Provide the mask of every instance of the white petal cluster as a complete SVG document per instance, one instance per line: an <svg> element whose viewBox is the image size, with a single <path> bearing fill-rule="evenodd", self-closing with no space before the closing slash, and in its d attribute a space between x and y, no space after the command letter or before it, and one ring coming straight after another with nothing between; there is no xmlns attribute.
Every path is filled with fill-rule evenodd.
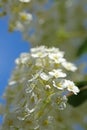
<svg viewBox="0 0 87 130"><path fill-rule="evenodd" d="M79 91L78 87L76 86L75 85L72 81L68 80L65 80L64 83L65 87L69 90L68 91L74 92L72 93L77 94Z"/></svg>
<svg viewBox="0 0 87 130"><path fill-rule="evenodd" d="M4 95L4 99L5 98L7 103L5 107L6 112L4 117L4 121L2 126L2 130L17 130L15 129L24 130L52 130L54 129L52 123L56 124L58 122L56 117L58 110L63 110L66 106L67 98L65 94L64 94L66 91L75 93L76 95L79 91L78 87L71 81L67 79L66 79L68 70L75 71L75 66L71 63L67 62L65 58L64 57L64 53L59 50L60 49L54 48L47 48L44 46L39 46L41 47L32 48L29 53L22 53L19 58L15 59L16 67L10 80L8 84L8 86ZM69 68L65 67L69 65ZM66 61L66 66L65 64Z"/></svg>

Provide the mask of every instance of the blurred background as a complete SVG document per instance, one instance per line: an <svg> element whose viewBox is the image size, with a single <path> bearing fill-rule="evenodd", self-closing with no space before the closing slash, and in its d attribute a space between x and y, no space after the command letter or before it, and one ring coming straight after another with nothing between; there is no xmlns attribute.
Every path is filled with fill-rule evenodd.
<svg viewBox="0 0 87 130"><path fill-rule="evenodd" d="M21 3L17 0L13 1L5 0L1 0L0 3L0 17L1 15L0 24L0 97L1 97L3 93L4 92L13 69L14 69L15 65L14 60L23 52L28 52L31 47L39 45L54 46L59 48L65 52L65 56L68 60L74 62L78 67L78 71L70 77L75 81L87 81L87 0L36 0L31 0L28 4L22 3ZM24 11L31 14L32 16L32 22L28 21L26 23L27 17L27 15L26 15L22 17L19 13ZM87 126L87 125L83 125L84 121L83 120L82 124L84 127L80 126L80 127L76 125L74 129L78 128L82 130L86 130ZM16 24L19 22L22 27L22 28ZM0 98L0 102L4 101ZM85 105L87 109L87 102ZM83 113L82 117L83 117L85 113Z"/></svg>

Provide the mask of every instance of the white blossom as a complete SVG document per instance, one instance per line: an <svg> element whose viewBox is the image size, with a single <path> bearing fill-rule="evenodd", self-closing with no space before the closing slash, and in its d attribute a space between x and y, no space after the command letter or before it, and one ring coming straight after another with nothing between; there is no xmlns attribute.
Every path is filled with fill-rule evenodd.
<svg viewBox="0 0 87 130"><path fill-rule="evenodd" d="M66 88L65 81L64 79L60 79L56 81L53 81L53 86L58 89L60 90L64 90Z"/></svg>
<svg viewBox="0 0 87 130"><path fill-rule="evenodd" d="M45 53L45 48L46 50L45 46L38 46L40 47L31 48L30 52L31 50L31 53L43 52L44 51Z"/></svg>
<svg viewBox="0 0 87 130"><path fill-rule="evenodd" d="M37 57L42 58L43 58L47 56L47 54L43 52L38 52L36 53L32 53L31 56L35 58L39 58Z"/></svg>
<svg viewBox="0 0 87 130"><path fill-rule="evenodd" d="M67 88L67 90L73 92L76 96L77 94L80 90L79 91L78 87L74 84L75 83L69 80L65 80L65 83L64 83Z"/></svg>
<svg viewBox="0 0 87 130"><path fill-rule="evenodd" d="M32 14L25 12L20 12L19 15L19 20L16 21L15 30L17 30L24 31L25 29L25 25L31 24L30 23L32 20L33 19Z"/></svg>
<svg viewBox="0 0 87 130"><path fill-rule="evenodd" d="M68 70L73 71L73 72L77 70L77 67L73 64L69 62L65 61L66 62L62 62L63 67Z"/></svg>
<svg viewBox="0 0 87 130"><path fill-rule="evenodd" d="M20 21L16 21L16 24L15 29L18 30L23 31L24 30L24 26L23 25Z"/></svg>
<svg viewBox="0 0 87 130"><path fill-rule="evenodd" d="M48 73L50 74L48 75L54 76L56 78L62 77L66 77L66 73L63 73L61 69L54 69Z"/></svg>
<svg viewBox="0 0 87 130"><path fill-rule="evenodd" d="M65 70L65 69L69 70L64 67L64 63L66 60L64 57L64 53L62 52L57 48L48 48L44 46L39 46L41 47L32 48L29 53L22 53L19 58L15 59L16 66L14 71L9 81L8 86L5 92L4 97L5 98L7 103L4 107L5 108L1 107L1 111L0 111L4 116L4 122L2 126L1 130L13 130L17 129L24 130L28 130L30 129L35 130L39 129L43 130L47 130L54 129L54 126L52 126L52 121L55 126L58 122L58 121L56 117L58 112L58 110L64 110L66 107L67 98L66 95L66 91L72 92L76 95L79 91L78 87L73 83L73 81L67 79L67 74ZM76 70L74 69L68 69L70 70ZM66 62L67 64L70 62ZM3 109L4 110L4 114L3 111Z"/></svg>
<svg viewBox="0 0 87 130"><path fill-rule="evenodd" d="M51 97L51 101L54 101L52 103L52 107L55 109L64 110L66 107L67 98L64 94L64 96L62 96L58 93L56 91Z"/></svg>
<svg viewBox="0 0 87 130"><path fill-rule="evenodd" d="M33 17L32 19L32 14L25 12L20 12L19 15L22 21L28 21L28 22L32 21Z"/></svg>
<svg viewBox="0 0 87 130"><path fill-rule="evenodd" d="M59 52L57 53L53 53L51 54L50 52L49 57L49 59L53 60L54 62L59 64L60 63L65 61L65 59L63 57L64 53L63 52Z"/></svg>
<svg viewBox="0 0 87 130"><path fill-rule="evenodd" d="M20 63L20 59L18 57L15 61L15 64L19 65Z"/></svg>
<svg viewBox="0 0 87 130"><path fill-rule="evenodd" d="M40 74L41 79L48 81L50 78L50 76L43 72Z"/></svg>

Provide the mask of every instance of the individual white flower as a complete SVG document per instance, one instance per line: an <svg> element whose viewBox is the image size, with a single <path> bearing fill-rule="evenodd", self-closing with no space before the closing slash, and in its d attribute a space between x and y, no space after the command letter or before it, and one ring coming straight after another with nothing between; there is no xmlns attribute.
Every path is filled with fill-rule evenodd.
<svg viewBox="0 0 87 130"><path fill-rule="evenodd" d="M48 73L50 74L48 75L54 76L56 78L62 77L66 77L66 74L61 71L63 70L59 69L54 69Z"/></svg>
<svg viewBox="0 0 87 130"><path fill-rule="evenodd" d="M42 119L41 117L39 128L39 130L53 130L54 128L54 126L52 124L54 120L54 117L53 116L49 116L47 113ZM49 112L48 111L48 113L49 113Z"/></svg>
<svg viewBox="0 0 87 130"><path fill-rule="evenodd" d="M46 51L46 50L45 46L39 46L41 47L32 48L31 51L31 56L35 58L43 58L47 56L48 54Z"/></svg>
<svg viewBox="0 0 87 130"><path fill-rule="evenodd" d="M31 56L35 58L39 58L37 57L42 58L43 58L47 56L47 54L43 52L38 52L36 53L32 53Z"/></svg>
<svg viewBox="0 0 87 130"><path fill-rule="evenodd" d="M50 78L50 76L43 72L40 74L41 79L46 80L44 81L48 81Z"/></svg>
<svg viewBox="0 0 87 130"><path fill-rule="evenodd" d="M30 52L33 53L41 52L45 51L46 47L45 49L45 46L41 46L39 47L31 48Z"/></svg>
<svg viewBox="0 0 87 130"><path fill-rule="evenodd" d="M55 92L52 96L51 94L51 99L52 103L50 104L52 105L54 109L64 110L64 108L66 108L67 97L65 95L63 96L59 95L59 93Z"/></svg>
<svg viewBox="0 0 87 130"><path fill-rule="evenodd" d="M65 61L65 59L63 57L64 53L63 52L59 52L57 53L52 53L51 55L51 53L48 55L49 59L53 60L54 62L59 64L60 63Z"/></svg>
<svg viewBox="0 0 87 130"><path fill-rule="evenodd" d="M19 21L16 22L15 30L18 30L23 31L24 29L24 28L23 24Z"/></svg>
<svg viewBox="0 0 87 130"><path fill-rule="evenodd" d="M59 106L59 110L64 110L66 108L66 104L67 100L68 100L66 96L65 95L62 97L62 101L60 105Z"/></svg>
<svg viewBox="0 0 87 130"><path fill-rule="evenodd" d="M20 63L20 59L18 57L15 61L15 62L18 66Z"/></svg>
<svg viewBox="0 0 87 130"><path fill-rule="evenodd" d="M27 53L22 53L20 56L20 58L17 58L15 61L16 64L22 64L20 63L25 64L29 61L30 58L30 55Z"/></svg>
<svg viewBox="0 0 87 130"><path fill-rule="evenodd" d="M24 53L21 54L20 57L21 58L29 57L29 54L24 52Z"/></svg>
<svg viewBox="0 0 87 130"><path fill-rule="evenodd" d="M31 1L32 0L18 0L21 2L27 3Z"/></svg>
<svg viewBox="0 0 87 130"><path fill-rule="evenodd" d="M77 70L77 67L73 64L69 62L65 61L66 62L62 62L63 67L68 70L73 71L73 72Z"/></svg>
<svg viewBox="0 0 87 130"><path fill-rule="evenodd" d="M67 88L68 91L73 92L76 96L79 91L80 91L78 87L76 86L75 86L74 82L73 82L69 80L65 80L65 83L64 83Z"/></svg>
<svg viewBox="0 0 87 130"><path fill-rule="evenodd" d="M53 48L48 48L50 49L46 48L46 52L51 53L56 53L60 52L59 49L60 48L51 47Z"/></svg>
<svg viewBox="0 0 87 130"><path fill-rule="evenodd" d="M64 83L65 83L65 80L64 79L60 79L56 81L53 81L53 86L58 89L60 90L64 90L66 87Z"/></svg>
<svg viewBox="0 0 87 130"><path fill-rule="evenodd" d="M33 17L32 18L32 14L25 12L20 12L19 15L22 21L28 21L28 22L32 21Z"/></svg>

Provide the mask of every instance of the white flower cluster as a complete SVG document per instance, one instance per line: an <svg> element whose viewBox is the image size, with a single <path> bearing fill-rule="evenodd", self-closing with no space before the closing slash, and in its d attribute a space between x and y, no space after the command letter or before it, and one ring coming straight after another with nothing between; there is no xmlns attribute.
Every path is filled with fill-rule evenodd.
<svg viewBox="0 0 87 130"><path fill-rule="evenodd" d="M19 19L20 20L16 21L16 24L15 29L17 30L24 31L26 25L27 27L33 19L32 14L25 12L20 12L19 15Z"/></svg>
<svg viewBox="0 0 87 130"><path fill-rule="evenodd" d="M7 89L4 95L7 101L6 108L5 106L6 111L5 113L4 122L2 126L2 130L50 130L54 130L54 126L55 125L56 127L57 122L58 122L56 117L58 110L63 110L66 106L67 98L65 94L68 91L72 92L76 95L79 91L78 87L71 81L66 79L67 73L66 75L67 70L71 71L75 71L77 69L74 64L67 62L65 58L64 57L64 52L61 52L59 49L55 48L46 48L45 46L41 46L36 48L32 48L29 53L22 53L19 58L16 59L16 67L10 81L9 82ZM55 129L56 130L58 130L58 128Z"/></svg>

